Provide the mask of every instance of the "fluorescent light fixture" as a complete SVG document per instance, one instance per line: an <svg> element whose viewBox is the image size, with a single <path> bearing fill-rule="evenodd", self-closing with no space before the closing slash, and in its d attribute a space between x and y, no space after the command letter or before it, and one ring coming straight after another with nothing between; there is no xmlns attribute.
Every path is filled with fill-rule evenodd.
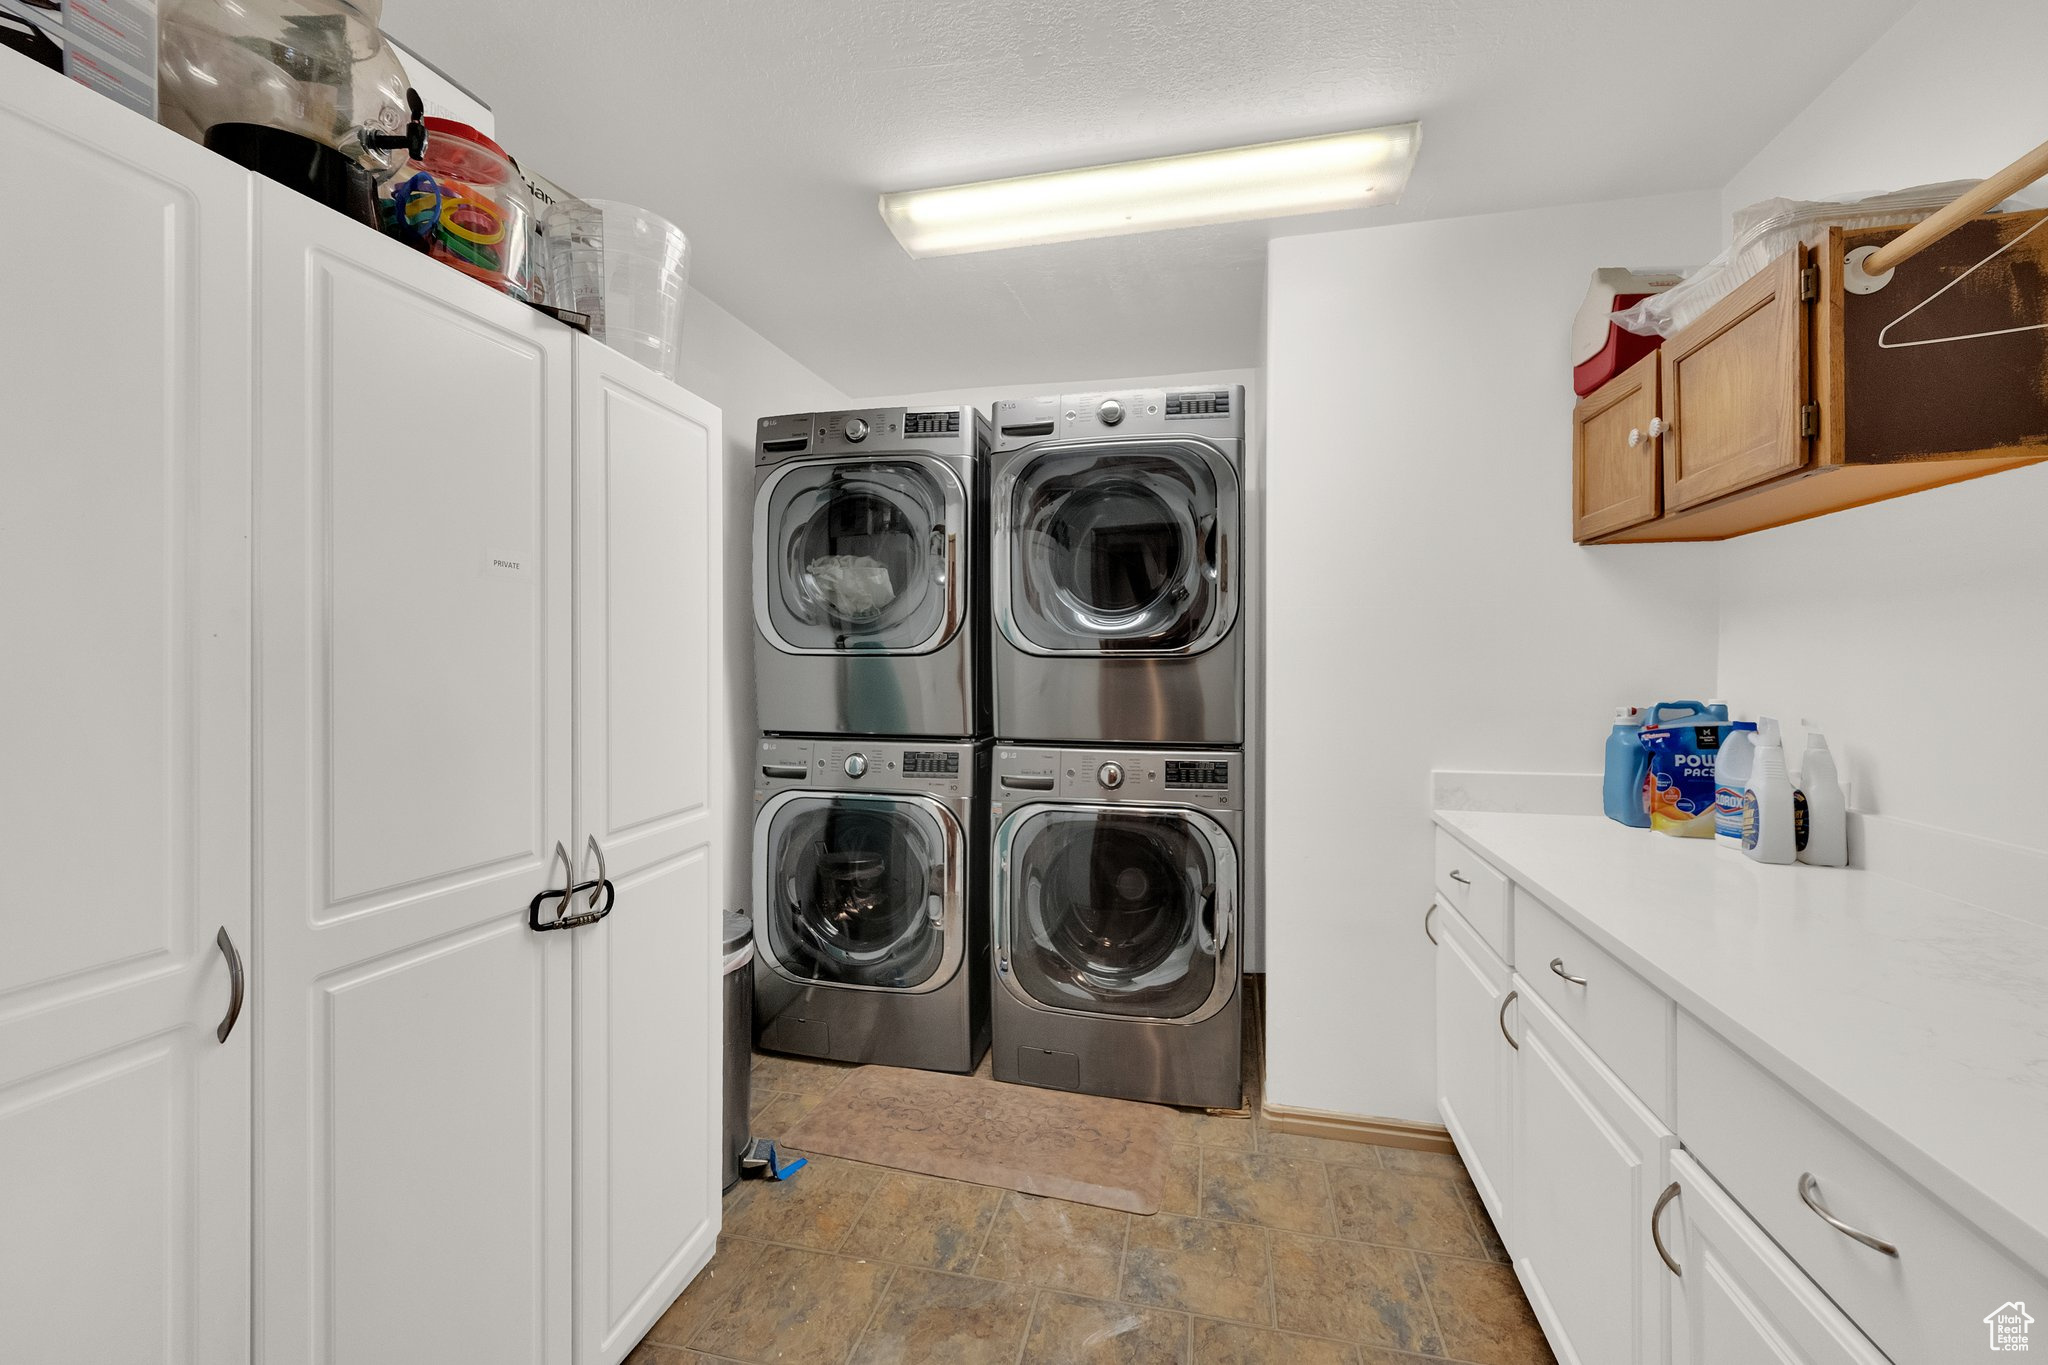
<svg viewBox="0 0 2048 1365"><path fill-rule="evenodd" d="M1190 226L1331 211L1397 201L1405 187L1420 144L1419 122L933 189L882 194L879 206L885 222L912 257L956 254Z"/></svg>

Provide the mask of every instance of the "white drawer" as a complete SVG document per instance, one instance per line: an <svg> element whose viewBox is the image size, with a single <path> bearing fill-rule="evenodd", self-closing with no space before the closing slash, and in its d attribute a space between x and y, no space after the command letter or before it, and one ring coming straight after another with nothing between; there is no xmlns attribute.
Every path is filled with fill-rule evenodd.
<svg viewBox="0 0 2048 1365"><path fill-rule="evenodd" d="M1687 1014L1678 1019L1676 1059L1678 1131L1684 1146L1897 1365L1949 1365L1986 1356L1986 1316L2009 1301L2048 1305L2048 1282L2030 1272L1843 1129ZM1836 1219L1897 1247L1896 1257L1862 1244L1826 1222L1800 1195L1804 1176L1817 1182L1809 1191Z"/></svg>
<svg viewBox="0 0 2048 1365"><path fill-rule="evenodd" d="M1437 889L1499 956L1510 965L1514 964L1509 882L1502 874L1445 831L1437 829L1435 847L1435 880Z"/></svg>
<svg viewBox="0 0 2048 1365"><path fill-rule="evenodd" d="M1671 1123L1670 1057L1673 1009L1669 1000L1526 891L1514 889L1515 938L1520 947L1516 970L1552 1009L1661 1121Z"/></svg>

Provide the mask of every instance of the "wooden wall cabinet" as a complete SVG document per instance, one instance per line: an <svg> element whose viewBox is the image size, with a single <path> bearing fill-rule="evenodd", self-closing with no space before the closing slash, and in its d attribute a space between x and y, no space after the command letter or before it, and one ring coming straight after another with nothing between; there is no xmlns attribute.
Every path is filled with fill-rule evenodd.
<svg viewBox="0 0 2048 1365"><path fill-rule="evenodd" d="M1660 387L1659 356L1652 352L1578 404L1574 419L1574 537L1581 542L1594 540L1655 520L1662 510Z"/></svg>
<svg viewBox="0 0 2048 1365"><path fill-rule="evenodd" d="M1872 293L1844 288L1850 253L1891 242L1905 229L1830 230L1822 241L1789 250L1638 364L1579 402L1574 415L1574 539L1581 543L1719 540L2048 459L2048 231L2048 211L1974 219L1908 261ZM1653 440L1658 458L1647 462L1639 454ZM1631 430L1643 434L1637 447L1624 444Z"/></svg>

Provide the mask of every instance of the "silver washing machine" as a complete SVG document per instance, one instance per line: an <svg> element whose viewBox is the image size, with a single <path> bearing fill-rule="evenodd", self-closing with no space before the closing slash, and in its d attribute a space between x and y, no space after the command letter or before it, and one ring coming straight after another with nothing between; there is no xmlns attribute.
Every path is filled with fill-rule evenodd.
<svg viewBox="0 0 2048 1365"><path fill-rule="evenodd" d="M759 743L753 859L755 1034L761 1048L822 1059L971 1073L988 1048L987 795L989 744L836 738L770 738Z"/></svg>
<svg viewBox="0 0 2048 1365"><path fill-rule="evenodd" d="M1001 1081L1191 1107L1234 1108L1242 1104L1240 931L1244 772L1238 752L1029 748L998 744L992 797L993 1075Z"/></svg>
<svg viewBox="0 0 2048 1365"><path fill-rule="evenodd" d="M927 409L889 408L762 418L757 428L753 563L758 718L763 732L963 737L989 734L990 701L982 639L986 617L985 461L989 429L985 418L970 406Z"/></svg>
<svg viewBox="0 0 2048 1365"><path fill-rule="evenodd" d="M1002 400L994 404L991 466L994 731L1000 739L1024 742L1239 746L1245 736L1244 389L1227 387L1112 392Z"/></svg>

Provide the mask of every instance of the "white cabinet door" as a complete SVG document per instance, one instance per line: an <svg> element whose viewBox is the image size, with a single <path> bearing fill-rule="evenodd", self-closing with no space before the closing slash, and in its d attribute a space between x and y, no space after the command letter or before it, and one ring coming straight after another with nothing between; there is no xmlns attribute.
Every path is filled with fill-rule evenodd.
<svg viewBox="0 0 2048 1365"><path fill-rule="evenodd" d="M1679 1191L1659 1224L1665 1247L1674 1255L1681 1275L1672 1324L1673 1365L1886 1365L1886 1359L1870 1342L1686 1152L1675 1152L1670 1167Z"/></svg>
<svg viewBox="0 0 2048 1365"><path fill-rule="evenodd" d="M615 1365L713 1254L720 1215L720 953L727 751L719 661L723 636L719 411L614 351L579 336L575 348L577 529L575 773L578 881L609 876L615 899L606 919L562 934L573 943L576 1003L576 1359L584 1365Z"/></svg>
<svg viewBox="0 0 2048 1365"><path fill-rule="evenodd" d="M1518 1277L1562 1365L1655 1365L1667 1358L1668 1275L1650 1239L1649 1219L1674 1138L1533 994L1519 974L1512 981L1518 996L1508 1018L1521 1046L1516 1058L1514 1103L1515 1199L1512 1253Z"/></svg>
<svg viewBox="0 0 2048 1365"><path fill-rule="evenodd" d="M558 1365L570 1357L571 1020L568 934L529 931L528 900L564 880L571 827L571 351L561 326L280 186L259 186L260 467L257 527L260 968L258 1343L263 1360L296 1365L442 1365L453 1360Z"/></svg>
<svg viewBox="0 0 2048 1365"><path fill-rule="evenodd" d="M1501 1236L1512 1246L1510 1114L1514 1054L1501 1023L1502 1004L1509 988L1509 970L1456 911L1439 901L1428 921L1437 944L1435 966L1438 1106L1443 1119Z"/></svg>
<svg viewBox="0 0 2048 1365"><path fill-rule="evenodd" d="M14 188L0 233L7 265L0 289L0 816L0 859L13 881L0 926L0 1356L10 1361L138 1361L209 1365L247 1360L251 1011L220 1041L232 991L222 929L245 961L250 951L248 762L249 176L220 159L12 52L0 52L0 183Z"/></svg>

